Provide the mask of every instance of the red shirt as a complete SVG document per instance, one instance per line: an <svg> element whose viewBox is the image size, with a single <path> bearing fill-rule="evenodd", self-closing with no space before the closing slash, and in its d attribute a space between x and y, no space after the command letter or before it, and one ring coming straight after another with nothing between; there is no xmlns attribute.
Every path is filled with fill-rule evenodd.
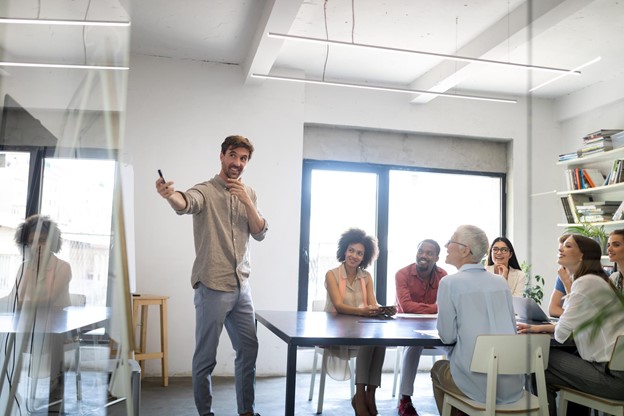
<svg viewBox="0 0 624 416"><path fill-rule="evenodd" d="M424 279L419 275L415 263L414 263L399 270L396 274L396 294L397 312L402 313L435 314L438 310L436 302L439 283L442 278L447 275L446 271L435 265L431 273L427 273L432 276L428 279Z"/></svg>

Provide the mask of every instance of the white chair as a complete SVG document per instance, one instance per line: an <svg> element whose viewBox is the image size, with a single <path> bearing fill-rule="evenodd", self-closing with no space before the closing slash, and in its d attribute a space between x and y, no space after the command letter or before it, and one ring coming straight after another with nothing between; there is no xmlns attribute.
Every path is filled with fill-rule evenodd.
<svg viewBox="0 0 624 416"><path fill-rule="evenodd" d="M402 363L405 346L397 346L396 349L396 353L394 367L392 394L393 399L396 395L396 391L399 377L402 367ZM437 356L445 357L445 355L439 350L435 348L424 348L420 356L430 356L432 360L432 366L435 362Z"/></svg>
<svg viewBox="0 0 624 416"><path fill-rule="evenodd" d="M548 416L548 406L544 370L547 366L551 336L547 334L531 334L521 335L514 334L510 335L482 335L477 337L471 364L471 372L487 373L486 398L485 404L478 402L444 389L444 396L442 416L450 416L452 407L456 408L469 415L482 415L492 416L506 413L527 415L538 414L542 416ZM538 393L538 397L525 390L520 400L509 404L496 404L496 391L498 374L502 375L523 374L535 374Z"/></svg>
<svg viewBox="0 0 624 416"><path fill-rule="evenodd" d="M624 400L607 399L602 397L580 391L567 387L561 387L559 393L559 400L558 415L562 416L566 415L568 402L574 402L605 413L618 416L624 416ZM624 371L624 335L620 335L617 339L611 358L608 364L609 369L615 371Z"/></svg>
<svg viewBox="0 0 624 416"><path fill-rule="evenodd" d="M326 377L327 373L326 369L329 356L327 349L321 346L316 346L315 348L311 374L310 388L308 401L312 401L315 385L315 379L317 371L318 361L318 355L322 357L318 400L317 407L317 414L322 414L324 395ZM355 357L357 353L357 347L348 350L350 358L348 363L350 372L350 378L351 398L355 393ZM325 300L314 300L312 306L312 311L324 311Z"/></svg>

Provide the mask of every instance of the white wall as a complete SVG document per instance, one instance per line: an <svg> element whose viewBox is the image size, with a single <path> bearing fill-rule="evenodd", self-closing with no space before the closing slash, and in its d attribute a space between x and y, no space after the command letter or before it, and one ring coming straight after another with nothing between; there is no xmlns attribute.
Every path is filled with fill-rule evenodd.
<svg viewBox="0 0 624 416"><path fill-rule="evenodd" d="M135 168L135 190L137 273L137 292L169 295L169 366L171 375L189 374L194 343L194 322L193 291L190 284L190 272L194 256L191 216L177 216L155 190L158 169L180 189L185 189L218 173L220 144L228 134L241 134L250 138L257 148L242 179L257 190L260 210L269 221L269 231L264 242L252 244L252 273L250 281L255 304L258 309L296 309L299 227L303 118L302 86L281 83L273 88L243 87L240 69L234 66L206 64L133 56L129 83L125 157ZM275 337L261 333L262 343L258 365L259 373L277 374L286 366L281 353L284 344ZM215 374L233 374L233 354L228 338L223 335ZM158 346L155 309L151 319L149 345ZM157 359L149 363L146 372L159 372Z"/></svg>
<svg viewBox="0 0 624 416"><path fill-rule="evenodd" d="M132 56L128 96L125 159L135 167L136 189L137 288L141 293L169 294L170 371L172 375L189 375L193 346L194 315L189 275L194 255L191 233L191 217L177 217L153 189L158 168L182 190L218 172L219 144L226 135L239 133L250 137L257 149L244 177L258 192L260 208L269 221L270 229L266 240L252 245L252 285L256 309L296 310L302 145L304 123L499 139L513 139L513 171L508 178L516 194L509 207L510 219L514 226L509 230L518 251L525 252L528 244L527 149L528 116L526 103L514 105L445 99L438 99L426 105L413 105L405 95L268 82L258 86L243 86L239 67L138 56ZM259 375L285 374L286 345L260 326L260 354L257 366ZM223 335L215 374L233 374L233 356L228 338ZM557 145L556 124L545 116L534 121L533 129L549 132L544 139ZM550 102L535 102L534 106L540 114L552 114ZM150 325L150 343L156 346L158 332L155 320ZM146 374L159 372L157 361L148 362ZM554 159L548 155L548 165L554 164Z"/></svg>

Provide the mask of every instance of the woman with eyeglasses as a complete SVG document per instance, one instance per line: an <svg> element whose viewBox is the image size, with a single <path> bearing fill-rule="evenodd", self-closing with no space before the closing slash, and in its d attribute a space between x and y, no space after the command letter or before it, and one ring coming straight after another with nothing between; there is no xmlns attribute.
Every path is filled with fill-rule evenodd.
<svg viewBox="0 0 624 416"><path fill-rule="evenodd" d="M500 275L505 278L512 293L512 296L522 297L526 282L526 275L521 269L512 244L510 240L505 237L497 237L493 242L488 253L488 257L487 261L486 270L492 273Z"/></svg>

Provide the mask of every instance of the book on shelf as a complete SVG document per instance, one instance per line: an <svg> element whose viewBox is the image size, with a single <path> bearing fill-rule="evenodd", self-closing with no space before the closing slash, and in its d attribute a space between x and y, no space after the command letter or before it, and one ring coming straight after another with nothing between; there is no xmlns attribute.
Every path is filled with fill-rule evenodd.
<svg viewBox="0 0 624 416"><path fill-rule="evenodd" d="M605 215L607 214L611 216L613 215L621 203L620 201L595 201L584 203L576 207L579 214L584 215Z"/></svg>
<svg viewBox="0 0 624 416"><path fill-rule="evenodd" d="M622 182L622 167L624 160L618 159L613 161L612 166L605 182L606 185L611 185Z"/></svg>
<svg viewBox="0 0 624 416"><path fill-rule="evenodd" d="M561 197L562 205L563 205L564 213L565 214L567 223L575 223L575 216L573 215L571 206L567 196L563 197Z"/></svg>
<svg viewBox="0 0 624 416"><path fill-rule="evenodd" d="M598 187L605 185L605 177L598 169L590 168L576 168L574 169L569 169L565 171L565 179L569 190L574 190Z"/></svg>
<svg viewBox="0 0 624 416"><path fill-rule="evenodd" d="M565 153L559 155L558 158L559 162L578 159L578 152L576 151L573 152Z"/></svg>
<svg viewBox="0 0 624 416"><path fill-rule="evenodd" d="M624 146L624 131L621 131L621 132L614 134L611 135L610 138L612 142L612 147L617 148Z"/></svg>
<svg viewBox="0 0 624 416"><path fill-rule="evenodd" d="M601 129L594 132L590 133L583 137L583 140L589 140L597 138L601 138L610 137L615 134L619 133L623 131L622 129Z"/></svg>
<svg viewBox="0 0 624 416"><path fill-rule="evenodd" d="M612 218L613 221L618 221L624 219L624 201L622 201L613 215Z"/></svg>
<svg viewBox="0 0 624 416"><path fill-rule="evenodd" d="M580 217L577 210L577 206L587 203L592 201L592 197L588 195L578 194L568 194L567 197L568 203L573 221L572 223L580 223ZM565 206L564 209L565 211ZM566 217L567 219L567 214Z"/></svg>
<svg viewBox="0 0 624 416"><path fill-rule="evenodd" d="M612 216L610 215L602 215L596 214L598 215L579 215L579 218L580 222L587 222L591 223L602 222L608 222L612 220Z"/></svg>

